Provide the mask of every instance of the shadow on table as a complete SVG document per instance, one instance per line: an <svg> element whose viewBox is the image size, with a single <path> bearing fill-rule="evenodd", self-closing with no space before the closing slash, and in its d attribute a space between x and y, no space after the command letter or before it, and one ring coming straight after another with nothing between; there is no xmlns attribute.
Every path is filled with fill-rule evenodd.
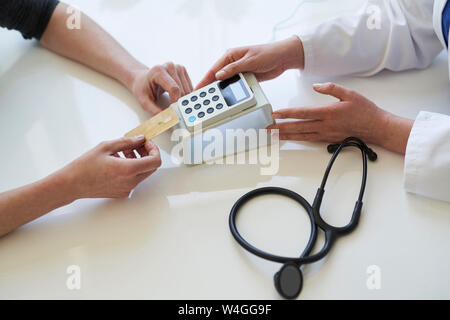
<svg viewBox="0 0 450 320"><path fill-rule="evenodd" d="M29 49L22 57L3 74L0 81L0 135L14 140L14 149L13 156L3 157L1 169L3 178L14 183L3 181L8 183L5 187L9 188L33 181L43 177L74 158L84 149L87 139L80 127L83 121L79 111L76 106L75 89L69 75L62 73L58 66L53 65L50 55L46 54L43 48L36 46ZM11 108L16 108L12 113ZM2 146L7 142L3 141ZM16 173L20 169L20 174Z"/></svg>
<svg viewBox="0 0 450 320"><path fill-rule="evenodd" d="M123 256L137 251L153 242L161 224L165 221L164 216L171 213L169 197L188 194L193 192L211 194L231 191L246 192L256 187L271 185L272 176L261 176L257 165L213 165L200 165L188 168L190 174L186 175L186 168L162 168L136 188L131 199L115 200L82 200L75 206L71 205L65 208L63 215L57 210L31 223L0 239L0 268L4 272L33 264L45 264L77 248L86 253L116 250ZM292 162L292 157L302 157L310 162L317 152L283 151L281 155L281 169L278 175L287 176L300 176L304 179L315 179L320 172L303 167L293 169L283 168L283 162ZM1 258L3 256L11 257L8 259Z"/></svg>

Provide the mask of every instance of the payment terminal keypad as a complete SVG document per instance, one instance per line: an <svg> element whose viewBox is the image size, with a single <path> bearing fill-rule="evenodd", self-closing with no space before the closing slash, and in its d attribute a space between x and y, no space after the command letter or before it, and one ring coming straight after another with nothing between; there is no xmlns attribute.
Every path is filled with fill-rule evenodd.
<svg viewBox="0 0 450 320"><path fill-rule="evenodd" d="M231 116L243 110L243 107L248 107L250 100L254 99L253 93L246 83L244 78L240 74L223 81L217 81L209 85L191 93L183 97L178 100L178 107L185 123L188 128L193 128L201 123L203 127L207 127L215 122Z"/></svg>

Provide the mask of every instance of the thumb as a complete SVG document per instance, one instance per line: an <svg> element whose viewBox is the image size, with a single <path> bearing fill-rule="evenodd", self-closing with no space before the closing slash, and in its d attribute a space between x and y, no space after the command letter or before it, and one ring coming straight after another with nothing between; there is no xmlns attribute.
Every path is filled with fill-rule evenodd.
<svg viewBox="0 0 450 320"><path fill-rule="evenodd" d="M150 97L146 97L141 101L141 105L143 109L147 111L152 115L158 114L158 113L162 111L162 107L161 109L155 102L150 99Z"/></svg>
<svg viewBox="0 0 450 320"><path fill-rule="evenodd" d="M220 80L224 80L230 78L240 72L248 71L252 71L250 70L246 70L247 68L247 63L242 59L227 65L216 73L216 79Z"/></svg>
<svg viewBox="0 0 450 320"><path fill-rule="evenodd" d="M151 140L150 140L145 143L145 150L148 152L148 156L155 157L160 157L160 154L158 146Z"/></svg>
<svg viewBox="0 0 450 320"><path fill-rule="evenodd" d="M351 91L341 86L334 83L329 82L329 83L318 84L314 84L313 87L316 92L323 94L330 95L341 100L348 100L350 96Z"/></svg>
<svg viewBox="0 0 450 320"><path fill-rule="evenodd" d="M178 100L181 96L181 90L177 83L176 82L165 69L162 69L161 71L154 80L156 84L158 84L164 91L168 92L172 103Z"/></svg>
<svg viewBox="0 0 450 320"><path fill-rule="evenodd" d="M194 89L195 90L197 90L215 81L216 80L214 70L210 70L204 77L197 85Z"/></svg>
<svg viewBox="0 0 450 320"><path fill-rule="evenodd" d="M101 144L103 150L112 154L114 154L120 151L129 150L133 150L138 148L144 144L146 139L144 135L138 135L140 136L132 137L124 137L117 139L104 142Z"/></svg>

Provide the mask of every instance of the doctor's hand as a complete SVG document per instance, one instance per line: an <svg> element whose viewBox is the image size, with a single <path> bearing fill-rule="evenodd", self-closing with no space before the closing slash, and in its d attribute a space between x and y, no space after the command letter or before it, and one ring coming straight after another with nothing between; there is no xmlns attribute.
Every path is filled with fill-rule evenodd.
<svg viewBox="0 0 450 320"><path fill-rule="evenodd" d="M88 198L121 198L128 197L131 191L141 182L152 174L162 164L158 147L151 141L146 142L144 136L140 136L133 138L122 138L110 141L100 143L97 147L89 151L62 169L60 173L64 176L68 186L71 188L70 192L75 199ZM117 153L122 151L127 158L121 158ZM135 156L134 149L140 156L140 158Z"/></svg>
<svg viewBox="0 0 450 320"><path fill-rule="evenodd" d="M176 101L181 97L193 91L193 87L190 78L184 66L179 65L169 62L162 65L157 65L150 69L145 68L134 72L133 80L129 86L131 91L136 97L143 109L154 115L163 110L157 105L156 101L164 92L168 92L172 103Z"/></svg>
<svg viewBox="0 0 450 320"><path fill-rule="evenodd" d="M314 84L314 90L322 94L331 95L340 101L323 106L293 108L280 110L273 113L273 119L296 119L292 121L276 123L266 129L279 129L280 139L285 140L312 141L319 141L335 143L340 142L351 135L362 139L367 143L377 144L389 150L404 154L411 129L413 124L412 120L400 118L378 107L372 102L356 92L344 88L334 83Z"/></svg>
<svg viewBox="0 0 450 320"><path fill-rule="evenodd" d="M287 70L296 68L303 69L304 59L304 54L302 42L298 37L294 36L293 37L277 42L267 44L252 46L241 47L228 50L212 67L196 87L196 89L203 87L217 80L222 80L227 79L240 72L253 72L259 81L269 80L277 77Z"/></svg>

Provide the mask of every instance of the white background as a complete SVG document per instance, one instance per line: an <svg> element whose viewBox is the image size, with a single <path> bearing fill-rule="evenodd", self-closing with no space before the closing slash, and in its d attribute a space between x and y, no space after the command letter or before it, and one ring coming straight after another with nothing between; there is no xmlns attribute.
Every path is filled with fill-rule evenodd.
<svg viewBox="0 0 450 320"><path fill-rule="evenodd" d="M282 143L279 173L274 176L261 176L257 165L184 167L173 164L169 155L171 144L168 133L155 139L163 154L163 167L136 189L130 200L82 200L55 211L0 239L0 298L176 298L209 298L266 299L279 298L273 286L272 276L281 266L259 259L243 251L232 238L228 228L228 213L236 199L253 188L272 185L292 189L312 201L330 157L324 144ZM119 137L148 117L131 94L113 80L44 50L36 42L23 40L17 32L0 30L0 130L2 153L0 161L0 192L35 181L63 166L103 140ZM306 267L301 299L449 298L450 205L405 193L402 187L403 157L375 147L380 161L370 164L362 217L358 228L351 235L339 240L325 260ZM149 66L171 60L186 65L195 84L219 56L229 47L267 42L270 38L273 25L291 15L298 1L214 0L141 1L137 0L72 1L114 36L134 55ZM333 80L367 96L384 108L403 116L414 118L420 110L448 113L450 99L446 56L441 54L428 70L397 73L385 72L368 79L347 77ZM290 200L270 196L246 205L238 222L242 234L258 247L274 253L296 256L300 254L309 236L309 223L303 210ZM322 209L323 216L336 225L343 225L351 215L360 185L361 159L356 151L348 151L338 160L329 179ZM318 79L306 79L294 70L262 85L274 108L323 104L334 100L312 92L311 85ZM342 13L351 12L360 7L361 1L349 0L306 4L288 23L291 27L276 34L279 39ZM66 268L73 264L81 266L82 278L81 290L71 291L66 288ZM368 290L366 268L375 264L381 268L381 290Z"/></svg>

